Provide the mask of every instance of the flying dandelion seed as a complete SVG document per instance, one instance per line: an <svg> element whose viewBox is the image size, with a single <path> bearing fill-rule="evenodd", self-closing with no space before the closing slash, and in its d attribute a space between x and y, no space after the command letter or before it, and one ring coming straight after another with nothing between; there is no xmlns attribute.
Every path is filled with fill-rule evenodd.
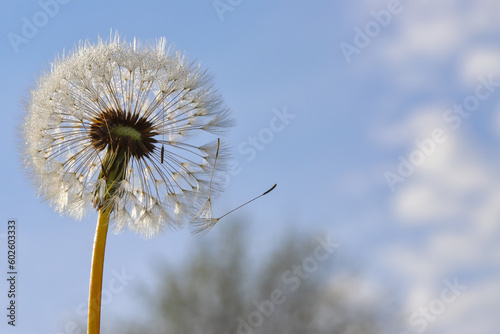
<svg viewBox="0 0 500 334"><path fill-rule="evenodd" d="M101 40L95 45L88 42L82 43L76 50L55 60L50 71L41 77L28 103L24 129L26 144L26 163L39 193L60 213L79 219L93 208L107 210L116 232L128 228L146 237L155 236L167 227L181 227L199 215L205 200L220 188L220 174L226 167L224 160L227 150L222 146L215 167L215 154L219 146L217 141L210 141L207 134L219 135L231 126L229 112L218 93L214 90L210 76L198 65L192 63L180 53L167 48L165 39L159 39L155 46L142 46L135 40L129 44L117 34L108 42Z"/></svg>

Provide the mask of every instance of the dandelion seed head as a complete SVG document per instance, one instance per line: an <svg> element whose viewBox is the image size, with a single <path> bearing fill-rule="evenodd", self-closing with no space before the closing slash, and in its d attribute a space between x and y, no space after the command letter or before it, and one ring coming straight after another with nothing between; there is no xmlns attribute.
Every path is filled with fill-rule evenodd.
<svg viewBox="0 0 500 334"><path fill-rule="evenodd" d="M94 208L111 210L111 221L117 232L129 229L149 238L169 228L179 228L199 215L208 196L211 177L214 169L211 193L216 195L224 171L227 167L225 149L221 151L214 171L217 144L209 140L209 136L220 135L232 125L229 113L221 97L213 87L212 79L200 65L192 63L182 53L173 51L162 37L154 46L143 45L135 39L129 43L116 34L108 41L100 39L98 43L82 42L74 51L56 58L49 71L41 76L30 96L23 128L25 140L25 163L34 180L38 194L47 200L59 213L80 219Z"/></svg>

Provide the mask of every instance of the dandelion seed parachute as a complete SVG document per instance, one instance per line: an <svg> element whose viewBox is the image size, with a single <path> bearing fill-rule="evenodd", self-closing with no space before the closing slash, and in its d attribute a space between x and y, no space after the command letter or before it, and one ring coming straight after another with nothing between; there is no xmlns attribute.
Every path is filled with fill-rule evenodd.
<svg viewBox="0 0 500 334"><path fill-rule="evenodd" d="M165 39L159 39L155 46L143 46L135 40L130 44L116 34L108 41L99 40L97 44L83 42L74 51L55 60L49 72L41 76L29 99L23 130L25 138L25 162L37 188L38 194L47 200L60 213L80 219L93 208L111 208L111 219L116 232L128 228L148 237L154 236L168 227L180 227L199 215L208 196L210 183L212 196L220 187L221 174L226 168L225 160L227 148L222 145L214 170L215 155L218 146L217 141L209 141L210 136L219 135L229 128L232 122L220 96L214 88L210 76L198 65L191 62L180 53L167 48Z"/></svg>

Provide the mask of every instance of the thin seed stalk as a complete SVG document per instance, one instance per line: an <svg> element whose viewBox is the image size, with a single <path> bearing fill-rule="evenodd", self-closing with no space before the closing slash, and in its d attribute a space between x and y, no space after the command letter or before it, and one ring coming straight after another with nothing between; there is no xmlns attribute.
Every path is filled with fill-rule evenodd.
<svg viewBox="0 0 500 334"><path fill-rule="evenodd" d="M98 218L94 242L90 278L89 296L88 319L87 334L100 334L101 299L102 295L102 286L104 259L109 220L113 207L106 205L109 198L115 194L117 188L117 184L125 178L129 156L123 149L119 148L115 150L108 148L102 164L103 164L99 179L106 179L106 193L104 196L104 203L97 201L95 202L99 209ZM95 194L95 198L100 198L98 189Z"/></svg>

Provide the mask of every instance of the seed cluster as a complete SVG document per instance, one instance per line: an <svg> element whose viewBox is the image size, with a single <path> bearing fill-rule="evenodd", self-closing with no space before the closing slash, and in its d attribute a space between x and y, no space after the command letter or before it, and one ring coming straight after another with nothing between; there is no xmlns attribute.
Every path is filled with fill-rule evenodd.
<svg viewBox="0 0 500 334"><path fill-rule="evenodd" d="M114 153L120 148L139 159L147 156L155 151L155 145L158 141L154 137L159 134L154 128L152 123L145 118L135 114L111 109L103 112L97 117L92 120L89 132L92 144L96 150L101 151L110 148Z"/></svg>
<svg viewBox="0 0 500 334"><path fill-rule="evenodd" d="M172 52L162 37L156 44L143 45L139 41L127 42L116 35L108 41L100 40L95 44L84 42L73 51L56 59L48 72L41 76L35 89L31 93L23 130L26 144L24 152L26 165L40 195L47 200L58 212L80 219L94 208L109 208L111 212L110 221L117 232L129 228L149 238L169 228L181 227L204 214L204 202L218 191L224 180L222 172L229 166L224 163L226 150L222 145L216 165L215 157L219 144L214 140L232 125L229 113L206 71L179 52Z"/></svg>

